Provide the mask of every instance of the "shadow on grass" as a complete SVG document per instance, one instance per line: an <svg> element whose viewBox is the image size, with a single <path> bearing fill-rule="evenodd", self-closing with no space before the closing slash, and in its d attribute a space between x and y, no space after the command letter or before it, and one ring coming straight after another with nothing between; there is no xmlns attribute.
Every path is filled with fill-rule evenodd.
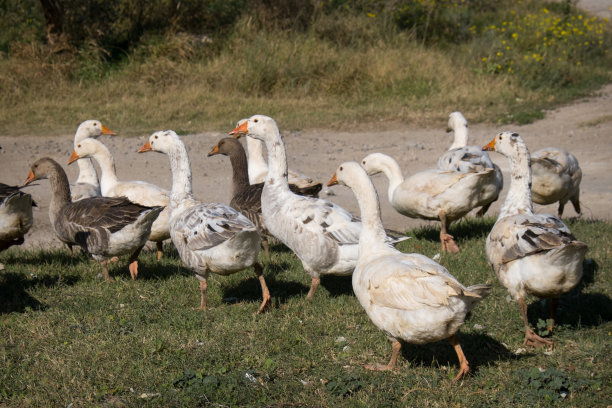
<svg viewBox="0 0 612 408"><path fill-rule="evenodd" d="M222 286L222 296L225 303L233 303L241 301L261 301L261 287L259 281L254 273L238 272L246 276L234 285ZM276 307L287 302L291 298L297 296L301 296L305 297L310 287L299 282L279 278L275 275L265 273L265 280L271 295L272 301Z"/></svg>
<svg viewBox="0 0 612 408"><path fill-rule="evenodd" d="M458 332L458 339L460 343L470 367L470 372L472 375L477 373L480 366L486 366L492 362L501 361L518 360L530 356L530 352L518 355L512 353L503 345L489 335L478 333L464 333ZM457 355L452 346L448 340L443 340L437 342L421 345L402 343L402 355L411 365L430 366L437 363L441 366L447 365L451 367L453 378L458 372L460 367ZM389 357L392 349L389 346Z"/></svg>
<svg viewBox="0 0 612 408"><path fill-rule="evenodd" d="M600 293L585 293L584 290L590 286L594 281L599 268L598 264L592 259L586 259L583 265L583 277L577 286L568 293L561 296L557 311L556 324L563 325L568 325L572 328L597 326L604 322L612 321L612 299L607 295ZM546 320L550 318L550 300L546 299L533 302L528 306L528 314L531 325L535 326L539 320Z"/></svg>
<svg viewBox="0 0 612 408"><path fill-rule="evenodd" d="M45 306L27 292L29 288L40 286L47 287L57 286L58 284L67 285L73 285L81 279L76 275L62 275L61 277L56 275L47 275L40 277L31 277L22 273L3 272L0 276L0 314L15 312L23 312L29 309L36 310L44 310Z"/></svg>
<svg viewBox="0 0 612 408"><path fill-rule="evenodd" d="M486 238L493 227L495 223L496 219L491 217L486 217L482 218L472 218L464 219L455 223L451 224L448 232L453 235L457 243L460 244L462 240L473 239ZM430 241L439 242L440 240L440 229L439 225L434 226L424 226L407 232L407 234L417 239L422 239Z"/></svg>

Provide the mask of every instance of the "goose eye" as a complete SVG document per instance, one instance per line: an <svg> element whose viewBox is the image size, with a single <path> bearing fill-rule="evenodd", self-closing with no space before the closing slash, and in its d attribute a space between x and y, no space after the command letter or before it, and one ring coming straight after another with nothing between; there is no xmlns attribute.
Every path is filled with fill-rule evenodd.
<svg viewBox="0 0 612 408"><path fill-rule="evenodd" d="M366 163L365 159L364 161L363 159L362 164L365 165Z"/></svg>
<svg viewBox="0 0 612 408"><path fill-rule="evenodd" d="M343 171L343 167L342 166L338 169L341 171Z"/></svg>
<svg viewBox="0 0 612 408"><path fill-rule="evenodd" d="M254 122L257 123L258 123L258 119L254 119Z"/></svg>
<svg viewBox="0 0 612 408"><path fill-rule="evenodd" d="M158 139L158 136L156 135L153 137L156 139Z"/></svg>
<svg viewBox="0 0 612 408"><path fill-rule="evenodd" d="M81 148L81 144L80 144L76 146L79 148Z"/></svg>

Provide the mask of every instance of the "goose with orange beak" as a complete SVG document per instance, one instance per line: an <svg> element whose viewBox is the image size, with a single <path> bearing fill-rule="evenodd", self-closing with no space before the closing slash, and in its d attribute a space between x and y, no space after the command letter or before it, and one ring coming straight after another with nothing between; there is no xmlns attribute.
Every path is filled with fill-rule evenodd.
<svg viewBox="0 0 612 408"><path fill-rule="evenodd" d="M482 149L489 151L496 151L509 158L511 170L510 188L497 220L486 241L486 251L487 257L498 279L518 303L525 330L524 344L531 346L553 346L552 340L537 335L530 327L527 314L526 296L531 295L550 299L551 324L548 331L553 331L559 297L577 285L583 275L582 265L587 248L586 244L576 239L566 225L557 216L546 214L534 214L531 196L531 178L530 155L524 140L517 132L501 132Z"/></svg>
<svg viewBox="0 0 612 408"><path fill-rule="evenodd" d="M367 365L368 369L383 371L394 369L401 347L401 341L414 344L423 344L448 338L459 359L460 369L453 381L458 381L469 373L469 364L459 343L457 333L467 314L476 304L490 293L492 287L483 284L465 287L442 266L424 255L403 253L388 245L381 218L379 202L374 186L363 168L357 162L345 162L338 167L328 185L343 184L351 188L358 202L363 225L359 240L359 257L351 279L355 295L373 323L386 334L392 343L392 355L388 364Z"/></svg>

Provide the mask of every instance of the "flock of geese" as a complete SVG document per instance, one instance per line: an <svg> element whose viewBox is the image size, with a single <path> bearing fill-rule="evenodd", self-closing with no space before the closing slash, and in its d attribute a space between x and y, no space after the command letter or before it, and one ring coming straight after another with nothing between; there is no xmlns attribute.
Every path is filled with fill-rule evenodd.
<svg viewBox="0 0 612 408"><path fill-rule="evenodd" d="M511 178L507 197L486 242L486 254L498 280L518 302L525 329L525 345L552 346L552 340L538 336L529 326L525 299L528 294L550 299L552 325L559 296L576 286L582 275L582 264L588 245L575 239L560 217L566 202L570 200L579 214L579 186L582 174L575 157L562 149L544 148L531 156L521 135L513 132L501 132L483 148L468 144L468 123L460 112L451 113L448 131L454 131L454 144L439 158L438 167L405 177L393 157L373 152L360 161L340 163L328 184L346 185L353 191L361 213L359 218L332 202L317 197L322 185L288 168L284 142L275 120L260 114L240 121L229 137L221 139L208 155L228 155L233 166L231 205L198 201L193 195L191 168L188 153L180 137L172 130L154 132L138 153L157 151L168 156L172 175L171 192L144 181L119 181L112 155L98 137L115 134L98 120L87 120L79 126L74 139L74 149L68 163L77 162L80 170L78 180L71 185L61 165L46 156L33 163L24 185L48 178L52 192L49 208L49 219L58 238L71 249L76 245L100 262L106 281L111 281L106 265L121 255L129 255L129 271L134 280L138 273L138 256L147 240L157 243L158 259L162 258L162 242L170 237L184 265L195 273L201 292L200 308L205 310L208 274L228 275L252 267L261 285L262 299L258 313L271 307L271 298L258 257L261 245L269 255L268 238L273 237L294 251L312 280L307 298L313 298L323 275L351 275L354 292L370 319L393 342L390 363L366 366L376 370L393 370L403 342L422 344L448 338L456 352L461 366L455 380L465 377L470 367L456 335L468 312L492 290L490 285L463 286L446 268L422 254L400 252L393 245L407 238L386 230L382 223L378 195L369 176L383 172L389 180L388 200L398 212L408 217L441 221L441 250L453 253L460 251L447 226L477 207L481 216L498 197L504 183L500 168L492 162L486 151L496 151L509 158ZM19 188L0 184L0 250L23 243L25 234L32 225L32 197ZM545 204L559 202L558 216L533 213L533 202ZM244 136L249 155L237 139ZM99 178L91 159L98 163L101 173Z"/></svg>

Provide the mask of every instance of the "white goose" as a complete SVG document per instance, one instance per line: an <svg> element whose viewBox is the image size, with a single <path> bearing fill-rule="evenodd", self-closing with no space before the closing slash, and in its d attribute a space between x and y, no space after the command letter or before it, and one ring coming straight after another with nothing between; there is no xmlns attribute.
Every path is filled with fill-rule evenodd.
<svg viewBox="0 0 612 408"><path fill-rule="evenodd" d="M301 261L304 269L311 277L311 285L307 298L312 299L319 285L321 275L350 275L357 263L359 235L362 227L361 222L347 211L332 202L321 199L296 195L289 188L287 173L287 162L284 144L276 122L272 118L262 115L254 115L230 132L233 136L247 135L264 142L267 148L269 169L262 194L262 211L263 221L270 233L291 249Z"/></svg>
<svg viewBox="0 0 612 408"><path fill-rule="evenodd" d="M478 212L476 216L483 216L493 202L497 200L500 193L503 187L503 176L500 168L492 162L487 152L482 150L481 147L474 145L468 145L468 125L467 121L461 112L452 112L449 117L447 132L454 131L454 140L447 152L440 156L438 160L438 169L461 172L478 172L491 168L495 170L495 178L491 184L481 186L485 189L482 200L484 204Z"/></svg>
<svg viewBox="0 0 612 408"><path fill-rule="evenodd" d="M388 200L397 212L408 217L432 220L440 220L441 224L440 238L442 246L442 250L455 253L459 251L453 237L447 231L450 223L461 218L474 208L483 205L489 198L489 193L485 187L491 184L495 178L495 172L492 168L477 172L460 172L432 169L417 173L405 179L397 162L391 157L381 153L372 153L364 158L361 164L370 176L382 172L389 178Z"/></svg>
<svg viewBox="0 0 612 408"><path fill-rule="evenodd" d="M100 196L101 192L98 178L96 170L91 159L78 160L79 175L75 183L70 185L71 197L72 201L76 201L85 198ZM79 125L74 137L74 147L83 140L87 138L96 138L101 135L116 135L116 133L109 129L97 120L86 120Z"/></svg>
<svg viewBox="0 0 612 408"><path fill-rule="evenodd" d="M501 132L483 149L497 151L509 159L511 170L511 181L509 191L498 218L486 241L486 249L487 257L500 282L518 302L525 329L525 344L534 346L553 345L552 341L543 338L535 334L529 325L525 297L529 294L550 299L552 324L548 329L552 331L559 296L575 287L582 275L582 264L587 248L586 244L575 239L566 225L557 216L542 214L534 214L531 198L531 180L530 155L525 143L518 133Z"/></svg>
<svg viewBox="0 0 612 408"><path fill-rule="evenodd" d="M264 143L260 140L252 138L247 138L246 142L247 148L249 184L264 183L268 172L268 166L264 156ZM316 182L311 178L300 172L288 169L288 182L296 187L297 190L303 195L317 196L323 185ZM248 119L243 119L238 122L239 126Z"/></svg>
<svg viewBox="0 0 612 408"><path fill-rule="evenodd" d="M582 172L578 162L575 156L563 149L548 147L535 151L531 157L532 179L532 184L531 189L533 202L544 205L550 204L559 201L558 216L561 217L563 213L564 207L568 200L572 202L574 208L577 214L581 214L579 199L579 189L582 176Z"/></svg>
<svg viewBox="0 0 612 408"><path fill-rule="evenodd" d="M149 207L158 206L168 207L170 192L153 184L142 181L120 181L117 177L114 160L110 152L102 142L88 137L76 144L68 164L84 158L93 158L97 161L101 171L100 184L102 196L109 197L126 197L134 203ZM163 252L163 241L170 238L169 227L169 212L166 207L152 225L149 241L155 241L157 248L157 260L161 259Z"/></svg>
<svg viewBox="0 0 612 408"><path fill-rule="evenodd" d="M456 351L460 364L460 370L454 381L461 379L469 372L469 365L457 338L457 333L467 314L476 304L490 293L491 287L487 285L464 286L442 266L424 255L402 253L387 243L381 219L378 197L374 186L364 170L355 162L347 162L340 165L328 185L343 184L351 188L359 204L363 225L359 241L359 257L352 279L353 288L357 298L374 324L384 332L392 342L393 355L387 365L365 366L369 369L389 370L394 368L401 348L401 341L416 344L423 344L448 338Z"/></svg>
<svg viewBox="0 0 612 408"><path fill-rule="evenodd" d="M201 300L200 309L206 309L207 280L210 272L226 276L253 266L261 286L263 300L257 313L264 311L270 303L270 294L263 275L261 266L257 261L260 244L260 238L256 226L242 214L227 205L212 203L202 203L195 200L192 191L192 180L191 169L186 148L175 132L169 130L153 133L145 144L140 148L139 152L156 151L164 153L168 156L172 172L172 189L168 208L170 213L170 234L184 264L195 273L200 282Z"/></svg>

